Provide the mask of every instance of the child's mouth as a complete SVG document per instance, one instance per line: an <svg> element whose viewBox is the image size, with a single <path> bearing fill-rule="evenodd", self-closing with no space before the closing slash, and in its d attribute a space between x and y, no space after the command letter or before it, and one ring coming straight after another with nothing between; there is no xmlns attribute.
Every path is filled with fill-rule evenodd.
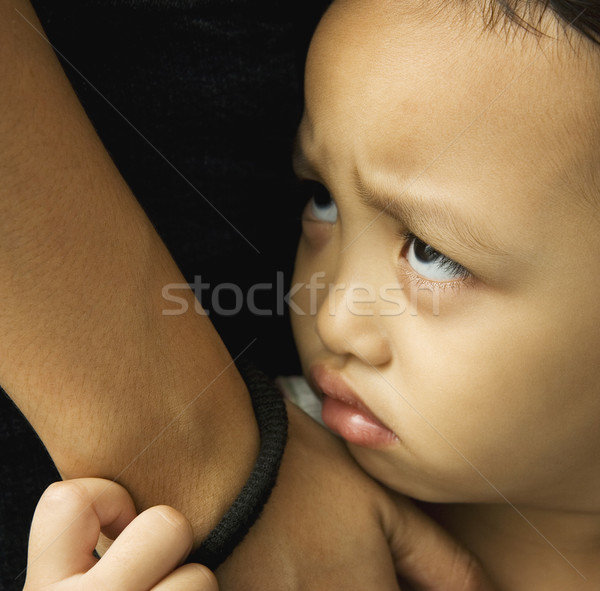
<svg viewBox="0 0 600 591"><path fill-rule="evenodd" d="M373 414L358 398L346 384L337 372L323 366L314 366L311 370L311 377L318 390L323 393L322 419L328 428L337 433L350 443L365 447L380 447L391 443L397 440L397 436L376 418Z"/></svg>
<svg viewBox="0 0 600 591"><path fill-rule="evenodd" d="M333 431L337 433L350 443L365 447L378 447L397 440L396 435L388 429L369 412L350 403L325 395L323 400L322 415L323 422Z"/></svg>

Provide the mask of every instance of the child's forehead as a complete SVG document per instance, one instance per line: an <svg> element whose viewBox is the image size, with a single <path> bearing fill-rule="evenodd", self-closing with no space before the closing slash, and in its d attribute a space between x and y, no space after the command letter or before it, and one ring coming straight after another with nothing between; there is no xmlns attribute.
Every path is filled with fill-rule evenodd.
<svg viewBox="0 0 600 591"><path fill-rule="evenodd" d="M484 173L494 177L508 174L528 176L548 169L548 178L555 178L557 186L581 183L593 194L597 188L600 160L600 51L583 45L577 48L568 38L537 37L530 33L511 35L485 28L481 13L465 13L465 2L458 2L456 9L447 8L418 13L419 2L404 2L340 0L332 6L317 34L309 55L306 84L308 117L316 132L316 145L325 136L317 131L329 131L325 147L330 151L345 150L350 139L342 130L352 127L352 142L361 141L372 159L387 159L390 166L418 169L434 156L474 145L491 149L480 162L491 167ZM478 166L465 161L463 171ZM315 159L323 159L328 154L315 154Z"/></svg>
<svg viewBox="0 0 600 591"><path fill-rule="evenodd" d="M421 36L434 46L437 40L453 41L457 44L467 43L484 49L489 41L500 41L505 48L527 53L544 52L548 58L556 57L589 63L596 72L600 66L600 40L595 44L573 26L578 18L568 21L551 8L552 3L541 0L522 2L506 0L436 0L424 2L420 0L334 0L321 22L344 24L334 34L336 42L345 45L352 39L361 41L361 45L379 40L381 32L397 31L396 42L411 42ZM564 1L565 5L577 3ZM390 45L390 35L385 42Z"/></svg>

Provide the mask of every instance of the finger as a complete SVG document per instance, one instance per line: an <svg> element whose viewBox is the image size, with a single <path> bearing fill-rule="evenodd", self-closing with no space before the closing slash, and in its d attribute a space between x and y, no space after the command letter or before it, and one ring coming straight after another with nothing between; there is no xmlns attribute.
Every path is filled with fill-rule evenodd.
<svg viewBox="0 0 600 591"><path fill-rule="evenodd" d="M193 535L190 523L181 513L168 506L156 506L145 511L136 517L117 538L97 564L82 577L82 588L86 589L103 588L124 591L145 591L155 585L173 570L187 555L191 549L193 541Z"/></svg>
<svg viewBox="0 0 600 591"><path fill-rule="evenodd" d="M416 591L437 591L441 589L448 591L494 591L494 588L481 567L470 552L465 549L440 526L406 499L399 497L396 506L396 513L389 539L397 573L411 583Z"/></svg>
<svg viewBox="0 0 600 591"><path fill-rule="evenodd" d="M190 563L179 568L166 577L151 590L154 591L218 591L218 586L217 581L213 573L207 567L194 563Z"/></svg>
<svg viewBox="0 0 600 591"><path fill-rule="evenodd" d="M31 584L32 579L39 586L51 584L75 574L87 571L96 561L92 554L102 528L115 535L123 529L135 516L135 509L132 499L124 488L113 482L104 479L86 478L53 483L46 489L39 501L33 518L29 541L27 581Z"/></svg>

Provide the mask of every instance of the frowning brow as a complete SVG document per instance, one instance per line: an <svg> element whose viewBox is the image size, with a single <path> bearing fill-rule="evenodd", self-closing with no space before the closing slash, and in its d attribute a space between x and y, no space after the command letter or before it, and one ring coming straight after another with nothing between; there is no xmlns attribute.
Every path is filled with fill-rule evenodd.
<svg viewBox="0 0 600 591"><path fill-rule="evenodd" d="M383 215L387 215L398 221L403 230L407 230L446 254L462 253L467 249L496 258L500 256L506 257L509 251L496 236L490 220L475 220L474 217L461 212L447 200L436 197L418 195L407 183L386 183L385 187L381 186L373 187L363 181L359 172L355 170L353 179L356 190L361 202ZM293 154L294 168L297 174L323 179L316 154L306 150L306 138L300 130L295 139Z"/></svg>
<svg viewBox="0 0 600 591"><path fill-rule="evenodd" d="M359 197L362 203L396 220L406 229L425 241L430 241L434 247L440 244L456 245L460 249L473 249L494 256L506 256L507 250L493 234L490 220L486 223L460 212L447 201L437 197L433 198L425 197L415 194L410 187L400 187L393 195L389 190L373 189L362 182L360 176L356 173L355 184Z"/></svg>

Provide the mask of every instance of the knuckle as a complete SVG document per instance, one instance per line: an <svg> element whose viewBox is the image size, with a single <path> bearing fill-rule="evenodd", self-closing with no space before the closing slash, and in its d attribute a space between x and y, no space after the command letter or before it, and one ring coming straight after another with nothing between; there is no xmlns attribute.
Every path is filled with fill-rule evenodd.
<svg viewBox="0 0 600 591"><path fill-rule="evenodd" d="M45 490L40 499L40 504L49 507L61 506L67 503L71 506L85 504L85 490L77 481L59 481L51 484Z"/></svg>

